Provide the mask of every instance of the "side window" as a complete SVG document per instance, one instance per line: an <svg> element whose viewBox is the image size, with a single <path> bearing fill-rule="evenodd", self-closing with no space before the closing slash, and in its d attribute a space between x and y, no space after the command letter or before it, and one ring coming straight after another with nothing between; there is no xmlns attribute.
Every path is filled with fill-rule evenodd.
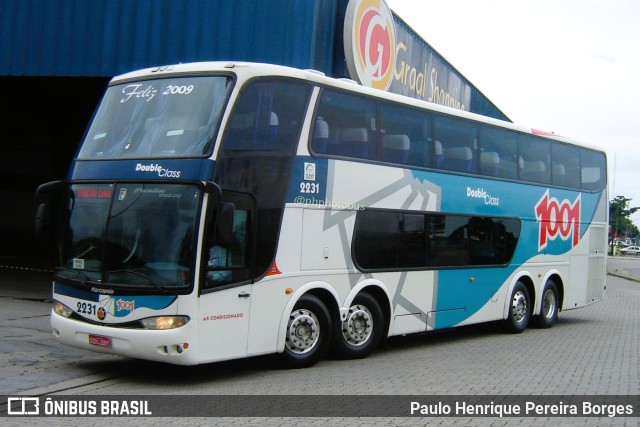
<svg viewBox="0 0 640 427"><path fill-rule="evenodd" d="M392 239L398 233L399 217L400 213L370 210L365 210L357 213L357 221L353 252L355 263L364 269L376 269L393 268L394 266L392 259L395 259Z"/></svg>
<svg viewBox="0 0 640 427"><path fill-rule="evenodd" d="M504 265L510 261L515 250L520 230L520 222L515 219L443 214L377 210L366 209L359 212L356 221L353 252L355 264L363 270L392 270L405 269L410 270L458 267Z"/></svg>
<svg viewBox="0 0 640 427"><path fill-rule="evenodd" d="M515 133L500 129L486 126L482 126L480 130L479 152L479 170L480 174L490 176L512 179L516 179L518 174L517 136Z"/></svg>
<svg viewBox="0 0 640 427"><path fill-rule="evenodd" d="M430 216L429 225L429 265L433 267L448 266L462 266L469 265L469 235L468 218L464 216L436 214Z"/></svg>
<svg viewBox="0 0 640 427"><path fill-rule="evenodd" d="M252 214L251 203L244 197L237 195L233 195L219 205L213 214L215 218L208 230L204 240L203 257L203 263L206 273L204 288L210 288L227 284L241 282L251 279L252 270L252 245L251 230Z"/></svg>
<svg viewBox="0 0 640 427"><path fill-rule="evenodd" d="M468 222L469 232L469 263L472 265L498 265L505 264L509 262L515 250L517 239L519 235L519 224L517 220L513 219L501 219L486 217L471 217Z"/></svg>
<svg viewBox="0 0 640 427"><path fill-rule="evenodd" d="M364 269L391 269L420 268L425 266L426 242L425 214L411 214L394 211L365 210L358 214L358 229L354 243L354 254L357 264Z"/></svg>
<svg viewBox="0 0 640 427"><path fill-rule="evenodd" d="M435 149L435 156L434 158L435 166L446 170L470 173L476 173L478 164L477 151L477 125L458 119L446 117L437 117L434 119Z"/></svg>
<svg viewBox="0 0 640 427"><path fill-rule="evenodd" d="M568 145L557 143L552 143L551 149L552 163L551 167L552 181L554 185L564 186L574 188L580 188L580 155L579 148Z"/></svg>
<svg viewBox="0 0 640 427"><path fill-rule="evenodd" d="M589 191L595 191L602 190L606 184L606 156L602 153L584 149L580 149L581 169L581 183L582 189Z"/></svg>
<svg viewBox="0 0 640 427"><path fill-rule="evenodd" d="M519 174L521 180L546 184L551 184L551 178L550 147L550 141L530 136L520 136L518 141L519 157Z"/></svg>
<svg viewBox="0 0 640 427"><path fill-rule="evenodd" d="M376 102L372 99L361 96L328 89L324 89L321 96L311 137L311 148L313 152L338 156L367 159L377 159L377 136L378 130L376 116Z"/></svg>
<svg viewBox="0 0 640 427"><path fill-rule="evenodd" d="M291 152L296 149L302 123L302 117L306 109L310 90L308 86L297 81L280 79L261 79L252 82L243 88L231 114L222 145L225 150L235 151L241 150L282 151Z"/></svg>
<svg viewBox="0 0 640 427"><path fill-rule="evenodd" d="M389 103L382 103L380 107L381 135L381 161L427 167L432 166L433 150L432 131L430 114L425 111Z"/></svg>

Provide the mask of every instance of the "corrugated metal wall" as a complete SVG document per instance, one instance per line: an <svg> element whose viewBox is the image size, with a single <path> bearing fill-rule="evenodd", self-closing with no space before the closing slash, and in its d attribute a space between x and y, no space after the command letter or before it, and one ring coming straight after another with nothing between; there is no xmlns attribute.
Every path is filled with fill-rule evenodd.
<svg viewBox="0 0 640 427"><path fill-rule="evenodd" d="M48 0L1 0L0 5L0 75L35 76L111 76L127 71L156 65L207 60L246 60L294 66L300 68L315 68L331 74L332 68L337 0Z"/></svg>
<svg viewBox="0 0 640 427"><path fill-rule="evenodd" d="M0 0L0 76L110 76L145 67L183 62L214 60L238 60L273 63L301 68L313 68L335 77L348 77L342 48L343 22L348 0ZM470 83L472 90L470 111L507 120L506 116ZM398 18L397 23L415 36L416 43L428 45ZM457 73L453 66L441 57L441 62Z"/></svg>

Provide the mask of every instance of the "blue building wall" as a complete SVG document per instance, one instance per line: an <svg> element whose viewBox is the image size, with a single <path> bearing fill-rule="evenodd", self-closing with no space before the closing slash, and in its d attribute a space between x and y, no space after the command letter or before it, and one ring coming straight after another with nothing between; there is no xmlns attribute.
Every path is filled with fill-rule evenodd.
<svg viewBox="0 0 640 427"><path fill-rule="evenodd" d="M271 63L301 68L312 68L336 77L349 77L345 62L343 44L343 29L345 13L349 0L1 0L0 8L0 76L78 76L109 77L140 68L184 62L215 60L234 60ZM509 119L468 81L471 92L470 111L505 120ZM414 44L465 81L464 77L397 16L396 24L409 34Z"/></svg>
<svg viewBox="0 0 640 427"><path fill-rule="evenodd" d="M240 60L272 63L302 68L315 68L330 74L332 70L333 52L338 1L331 0L1 0L0 5L0 75L29 76L111 76L136 69L172 63L214 60Z"/></svg>

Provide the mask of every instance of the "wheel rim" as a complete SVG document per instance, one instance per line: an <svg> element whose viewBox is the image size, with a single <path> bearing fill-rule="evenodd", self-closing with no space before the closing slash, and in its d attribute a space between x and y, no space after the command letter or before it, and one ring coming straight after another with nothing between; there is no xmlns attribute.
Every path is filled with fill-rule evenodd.
<svg viewBox="0 0 640 427"><path fill-rule="evenodd" d="M518 291L513 295L512 306L513 318L515 322L519 323L523 322L527 315L527 300L526 296L523 291Z"/></svg>
<svg viewBox="0 0 640 427"><path fill-rule="evenodd" d="M350 309L346 320L342 322L342 333L345 340L349 345L358 346L365 344L369 340L372 335L374 327L371 312L365 306L359 305L353 305Z"/></svg>
<svg viewBox="0 0 640 427"><path fill-rule="evenodd" d="M545 318L549 319L553 317L556 310L556 297L554 292L550 288L545 292L542 303L543 304L542 309L542 313Z"/></svg>
<svg viewBox="0 0 640 427"><path fill-rule="evenodd" d="M312 350L318 342L320 332L320 328L318 319L311 311L304 309L298 309L292 313L288 324L286 344L287 348L294 353L303 354Z"/></svg>

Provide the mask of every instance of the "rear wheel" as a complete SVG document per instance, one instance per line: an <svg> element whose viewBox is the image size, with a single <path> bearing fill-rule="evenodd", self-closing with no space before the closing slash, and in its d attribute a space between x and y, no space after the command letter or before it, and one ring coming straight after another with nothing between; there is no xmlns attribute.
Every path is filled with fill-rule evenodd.
<svg viewBox="0 0 640 427"><path fill-rule="evenodd" d="M541 328L550 328L556 323L558 318L559 304L558 292L557 287L554 282L550 280L545 285L542 295L541 308L540 313L536 318L536 325Z"/></svg>
<svg viewBox="0 0 640 427"><path fill-rule="evenodd" d="M505 321L506 330L511 333L520 333L524 331L529 323L531 310L529 293L526 287L522 282L517 282L512 292L510 301L508 317Z"/></svg>
<svg viewBox="0 0 640 427"><path fill-rule="evenodd" d="M321 359L327 350L331 340L331 318L328 310L320 299L312 295L303 295L292 310L287 326L285 347L282 357L289 367L300 368L311 366Z"/></svg>
<svg viewBox="0 0 640 427"><path fill-rule="evenodd" d="M376 299L366 293L362 293L356 296L344 321L339 319L335 322L334 331L334 353L340 357L353 359L366 357L376 348L382 338L384 330L384 315Z"/></svg>

